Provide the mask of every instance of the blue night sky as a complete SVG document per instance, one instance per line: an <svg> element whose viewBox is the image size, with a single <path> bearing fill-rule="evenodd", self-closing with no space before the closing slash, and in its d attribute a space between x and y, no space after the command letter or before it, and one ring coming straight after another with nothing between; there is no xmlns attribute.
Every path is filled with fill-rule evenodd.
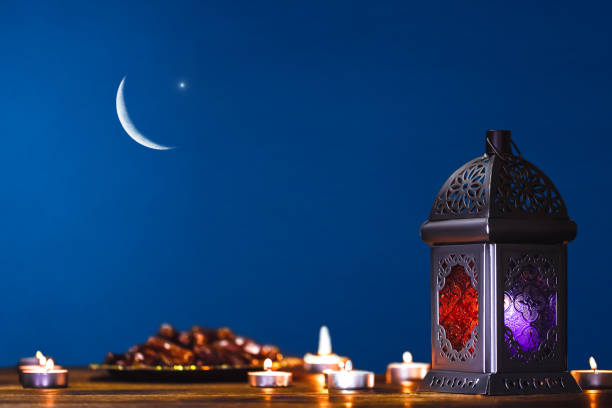
<svg viewBox="0 0 612 408"><path fill-rule="evenodd" d="M551 176L579 227L578 237L569 247L569 367L586 367L589 355L595 355L603 368L612 367L609 258L610 203L612 76L610 6L591 2L315 2L3 1L0 6L0 118L1 230L0 365L8 365L40 348L65 365L100 362L108 350L121 351L151 335L163 321L185 329L192 325L227 326L258 341L276 344L288 355L315 350L319 325L329 325L336 352L353 357L356 366L380 371L409 348L418 360L429 360L429 250L417 233L439 188L456 167L483 153L486 128L510 128L524 156ZM141 132L157 143L178 147L169 151L155 151L136 144L122 129L115 110L116 87L127 74L125 97L130 116Z"/></svg>

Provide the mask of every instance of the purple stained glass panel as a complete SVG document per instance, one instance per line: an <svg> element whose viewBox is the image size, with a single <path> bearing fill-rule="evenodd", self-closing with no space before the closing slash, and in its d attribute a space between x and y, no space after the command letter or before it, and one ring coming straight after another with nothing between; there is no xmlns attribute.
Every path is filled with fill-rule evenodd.
<svg viewBox="0 0 612 408"><path fill-rule="evenodd" d="M521 361L526 363L535 360L543 360L556 350L557 300L557 278L552 262L543 256L523 256L516 258L510 258L510 267L507 273L504 300L505 345L509 358Z"/></svg>

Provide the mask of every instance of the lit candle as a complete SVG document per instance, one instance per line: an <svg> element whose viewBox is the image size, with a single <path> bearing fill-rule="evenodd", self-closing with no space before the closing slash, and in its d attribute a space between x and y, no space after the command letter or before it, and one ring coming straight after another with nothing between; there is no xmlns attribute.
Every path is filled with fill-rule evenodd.
<svg viewBox="0 0 612 408"><path fill-rule="evenodd" d="M264 371L254 372L248 372L249 384L253 387L262 387L266 388L275 387L287 387L291 385L292 377L292 372L272 371L272 360L268 358L264 362Z"/></svg>
<svg viewBox="0 0 612 408"><path fill-rule="evenodd" d="M351 360L347 360L346 364L340 363L340 370L325 370L326 382L327 389L336 390L369 389L374 387L375 379L373 372L360 370L353 370Z"/></svg>
<svg viewBox="0 0 612 408"><path fill-rule="evenodd" d="M583 389L593 389L612 388L612 370L598 370L596 361L593 357L589 357L589 363L592 370L574 370L570 371L571 374Z"/></svg>
<svg viewBox="0 0 612 408"><path fill-rule="evenodd" d="M68 386L68 370L55 366L53 359L45 359L45 366L28 366L23 369L20 374L21 385L25 388L63 388Z"/></svg>
<svg viewBox="0 0 612 408"><path fill-rule="evenodd" d="M325 326L321 326L319 334L319 341L317 354L307 353L304 357L304 368L307 372L316 373L321 373L327 370L339 370L341 365L349 359L346 357L342 357L337 355L332 352L331 339L328 328Z"/></svg>
<svg viewBox="0 0 612 408"><path fill-rule="evenodd" d="M407 351L402 354L403 362L397 362L391 363L387 366L386 377L386 382L392 384L400 384L405 381L422 380L429 370L430 366L428 363L413 362L412 354L408 351Z"/></svg>

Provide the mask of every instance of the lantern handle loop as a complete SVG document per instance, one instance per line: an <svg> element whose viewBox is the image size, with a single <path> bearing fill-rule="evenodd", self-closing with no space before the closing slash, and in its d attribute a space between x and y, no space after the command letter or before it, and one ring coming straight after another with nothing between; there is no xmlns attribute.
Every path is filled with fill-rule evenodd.
<svg viewBox="0 0 612 408"><path fill-rule="evenodd" d="M511 142L512 145L515 149L518 154L519 157L522 158L522 154L515 142L512 139Z"/></svg>
<svg viewBox="0 0 612 408"><path fill-rule="evenodd" d="M504 161L508 161L510 159L499 153L499 152L495 147L491 141L488 138L486 139L487 143L495 153L498 156ZM511 140L511 144L514 148L518 154L518 158L522 158L522 154L520 150L516 144L513 140Z"/></svg>

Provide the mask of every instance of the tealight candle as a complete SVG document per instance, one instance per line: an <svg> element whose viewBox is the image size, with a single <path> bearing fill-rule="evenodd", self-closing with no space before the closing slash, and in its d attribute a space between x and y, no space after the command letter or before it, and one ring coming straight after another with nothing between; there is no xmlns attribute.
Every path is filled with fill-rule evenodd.
<svg viewBox="0 0 612 408"><path fill-rule="evenodd" d="M351 360L347 360L346 364L342 363L340 365L340 370L334 370L336 371L329 370L325 371L326 381L326 385L328 389L333 390L369 389L374 387L375 379L373 372L360 370L353 370Z"/></svg>
<svg viewBox="0 0 612 408"><path fill-rule="evenodd" d="M612 370L598 370L596 361L593 357L589 357L589 363L592 370L571 370L570 373L583 389L593 389L612 388Z"/></svg>
<svg viewBox="0 0 612 408"><path fill-rule="evenodd" d="M287 387L291 385L292 377L292 372L272 371L272 360L268 358L264 362L264 371L254 372L248 372L249 384L253 387L262 387L266 388L273 387Z"/></svg>
<svg viewBox="0 0 612 408"><path fill-rule="evenodd" d="M24 388L63 388L68 386L68 370L55 367L52 359L46 359L45 366L28 366L24 368L20 374L21 383Z"/></svg>
<svg viewBox="0 0 612 408"><path fill-rule="evenodd" d="M406 381L422 380L429 370L430 366L428 363L413 362L413 358L410 352L407 351L402 354L403 362L397 362L391 363L387 366L386 377L386 382L392 384L400 384Z"/></svg>
<svg viewBox="0 0 612 408"><path fill-rule="evenodd" d="M343 364L349 359L346 357L342 357L337 355L332 352L331 339L328 328L325 326L321 326L319 334L319 341L317 354L307 353L304 357L304 370L311 373L321 373L327 370L339 370L342 364Z"/></svg>

